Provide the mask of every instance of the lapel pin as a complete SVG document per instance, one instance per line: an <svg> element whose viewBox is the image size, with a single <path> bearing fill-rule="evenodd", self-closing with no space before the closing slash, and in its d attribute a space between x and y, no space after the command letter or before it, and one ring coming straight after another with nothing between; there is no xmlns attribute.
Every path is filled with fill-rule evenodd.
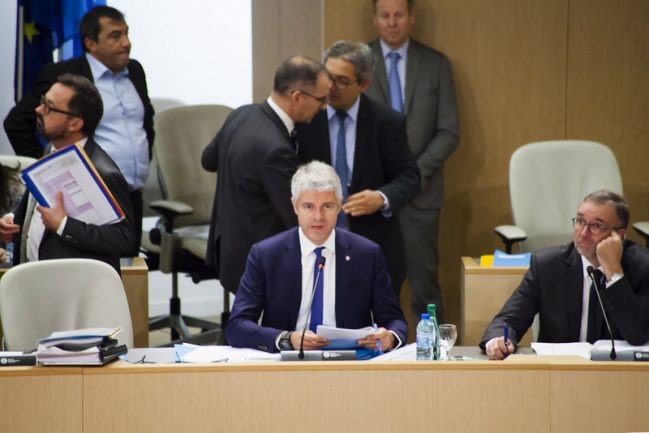
<svg viewBox="0 0 649 433"><path fill-rule="evenodd" d="M351 257L350 256L346 256L345 259L346 261L350 261Z"/></svg>

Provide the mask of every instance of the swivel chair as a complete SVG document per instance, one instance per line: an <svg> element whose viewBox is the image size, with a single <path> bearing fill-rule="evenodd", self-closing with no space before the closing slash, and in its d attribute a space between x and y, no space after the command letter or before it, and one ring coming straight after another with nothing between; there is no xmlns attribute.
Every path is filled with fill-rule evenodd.
<svg viewBox="0 0 649 433"><path fill-rule="evenodd" d="M207 239L216 185L216 174L203 170L200 161L203 150L216 134L232 109L221 105L195 105L169 108L156 116L157 137L154 152L158 162L158 174L164 199L150 203L151 208L161 215L156 228L150 232L150 242L159 246L159 267L161 271L172 275L172 295L170 299L169 315L151 319L149 330L171 328L171 344L178 341L198 343L211 343L224 341L222 326L226 323L229 313L229 292L223 289L224 309L221 315L221 325L201 319L186 316L181 313L181 301L178 295L178 273L188 273L194 282L216 278L215 270L206 264ZM187 327L200 328L200 333L192 335Z"/></svg>
<svg viewBox="0 0 649 433"><path fill-rule="evenodd" d="M36 348L38 340L47 337L51 332L87 328L111 328L121 326L123 331L117 336L119 344L125 344L129 347L133 347L133 331L128 303L122 281L116 270L104 262L88 259L56 259L24 263L10 268L0 280L0 316L2 320L5 350L20 351L30 351Z"/></svg>

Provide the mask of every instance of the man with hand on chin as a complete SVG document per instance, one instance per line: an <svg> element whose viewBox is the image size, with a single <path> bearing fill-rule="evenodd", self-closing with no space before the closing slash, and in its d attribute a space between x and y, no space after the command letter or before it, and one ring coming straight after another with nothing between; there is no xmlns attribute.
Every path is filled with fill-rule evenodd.
<svg viewBox="0 0 649 433"><path fill-rule="evenodd" d="M596 293L587 270L592 266L599 280L600 294L615 339L622 339L633 345L640 345L649 341L649 250L623 239L630 216L628 204L622 196L607 190L599 190L586 196L580 204L573 222L574 232L573 242L567 245L542 249L534 253L530 266L521 283L486 329L480 345L490 359L502 359L515 350L518 342L532 323L535 315L539 312L540 324L538 342L559 343L586 341L592 343L598 340L610 338ZM503 328L506 324L509 328L510 339L503 341Z"/></svg>
<svg viewBox="0 0 649 433"><path fill-rule="evenodd" d="M247 347L270 352L282 350L298 350L303 331L306 325L303 348L307 350L320 349L330 343L327 339L314 333L319 324L343 328L356 329L379 324L377 331L357 341L360 347L377 350L379 340L382 350L391 350L406 342L408 329L395 294L391 287L384 257L378 245L360 236L336 227L337 218L341 209L342 195L340 180L331 166L316 160L298 169L291 181L292 204L300 226L286 231L253 245L248 256L245 272L240 283L226 331L228 342L235 347Z"/></svg>

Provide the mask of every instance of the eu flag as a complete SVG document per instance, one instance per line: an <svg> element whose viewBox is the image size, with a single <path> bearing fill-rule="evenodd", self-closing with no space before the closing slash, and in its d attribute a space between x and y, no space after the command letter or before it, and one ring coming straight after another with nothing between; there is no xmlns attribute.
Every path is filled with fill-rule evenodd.
<svg viewBox="0 0 649 433"><path fill-rule="evenodd" d="M15 76L15 98L18 102L25 93L30 91L42 66L53 61L53 51L59 48L59 54L57 60L65 60L83 54L79 32L79 24L84 14L95 6L106 4L106 0L17 0L17 22Z"/></svg>

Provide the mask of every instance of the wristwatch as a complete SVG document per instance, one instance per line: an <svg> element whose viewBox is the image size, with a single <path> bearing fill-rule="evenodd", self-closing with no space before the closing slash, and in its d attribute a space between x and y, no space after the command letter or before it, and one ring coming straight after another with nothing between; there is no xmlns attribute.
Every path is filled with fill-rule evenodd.
<svg viewBox="0 0 649 433"><path fill-rule="evenodd" d="M280 338L278 344L280 350L292 350L294 349L290 339L293 333L294 332L285 332Z"/></svg>
<svg viewBox="0 0 649 433"><path fill-rule="evenodd" d="M608 285L614 284L622 278L624 277L624 274L620 273L614 273L611 277L607 282Z"/></svg>

